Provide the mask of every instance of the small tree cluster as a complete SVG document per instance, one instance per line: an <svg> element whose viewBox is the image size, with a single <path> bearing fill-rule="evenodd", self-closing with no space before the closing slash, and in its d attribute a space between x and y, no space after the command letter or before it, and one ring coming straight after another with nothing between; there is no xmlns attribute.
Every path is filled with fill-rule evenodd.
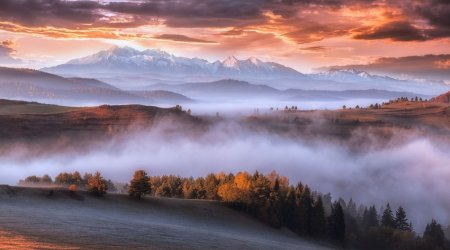
<svg viewBox="0 0 450 250"><path fill-rule="evenodd" d="M76 171L72 173L63 172L59 174L55 177L55 184L62 185L62 186L77 185L77 186L81 184L82 182L82 178L79 172L77 171Z"/></svg>
<svg viewBox="0 0 450 250"><path fill-rule="evenodd" d="M45 175L41 177L34 176L30 176L19 182L20 185L31 185L29 184L38 185L50 185L50 184L62 186L68 188L72 192L79 190L85 190L99 196L105 195L107 191L116 192L114 191L118 191L111 180L107 180L102 177L100 172L96 172L94 175L90 173L85 173L82 178L78 171L71 173L63 172L57 175L53 182L49 175Z"/></svg>
<svg viewBox="0 0 450 250"><path fill-rule="evenodd" d="M29 176L24 179L19 181L19 185L49 185L53 183L53 182L52 178L48 175L44 175L41 177L40 177L33 175L34 176Z"/></svg>
<svg viewBox="0 0 450 250"><path fill-rule="evenodd" d="M296 106L290 106L292 107L285 106L284 111L287 112L297 111L298 109L298 107Z"/></svg>

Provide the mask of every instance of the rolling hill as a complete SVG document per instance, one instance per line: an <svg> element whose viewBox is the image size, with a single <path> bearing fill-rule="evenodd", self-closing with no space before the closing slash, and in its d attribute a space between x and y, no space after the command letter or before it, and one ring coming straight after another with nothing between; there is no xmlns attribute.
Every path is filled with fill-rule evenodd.
<svg viewBox="0 0 450 250"><path fill-rule="evenodd" d="M324 90L307 90L293 89L281 90L261 84L258 85L247 82L230 79L218 80L220 81L179 84L170 85L168 84L157 84L148 86L143 89L150 90L160 90L173 91L199 100L203 100L211 102L219 100L223 100L231 102L235 100L243 100L254 99L267 100L290 101L314 101L321 100L326 101L356 99L394 99L400 97L406 97L410 98L416 96L429 99L432 96L406 92L391 91L374 89L362 90L330 91Z"/></svg>
<svg viewBox="0 0 450 250"><path fill-rule="evenodd" d="M79 103L83 102L90 103L118 103L139 102L146 103L147 99L133 95L108 84L95 79L77 78L66 78L40 71L28 69L21 69L0 67L0 98L29 100L34 101L40 101L58 103L70 103L75 102Z"/></svg>
<svg viewBox="0 0 450 250"><path fill-rule="evenodd" d="M435 103L436 102L445 103L450 103L450 91L446 93L445 93L434 98Z"/></svg>
<svg viewBox="0 0 450 250"><path fill-rule="evenodd" d="M2 185L0 189L0 213L9 215L0 217L0 245L9 249L17 249L18 244L28 249L182 249L273 249L277 248L288 249L323 250L334 248L310 242L297 236L291 232L274 229L245 214L226 207L215 201L185 200L162 198L147 198L139 201L131 199L126 195L110 194L103 198L98 198L81 191L71 195L68 190L56 189L49 195L50 189L12 187Z"/></svg>
<svg viewBox="0 0 450 250"><path fill-rule="evenodd" d="M180 104L191 103L195 101L188 97L174 92L163 90L151 90L149 91L127 91L130 93L134 95L143 97L151 100L159 104L173 104L171 105Z"/></svg>

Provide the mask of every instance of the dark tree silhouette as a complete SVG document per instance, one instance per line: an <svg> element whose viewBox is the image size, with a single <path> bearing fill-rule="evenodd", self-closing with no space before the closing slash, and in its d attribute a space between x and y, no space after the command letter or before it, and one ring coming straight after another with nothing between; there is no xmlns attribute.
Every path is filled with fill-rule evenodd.
<svg viewBox="0 0 450 250"><path fill-rule="evenodd" d="M377 211L374 205L367 209L367 207L364 211L363 216L363 225L365 228L365 230L369 230L371 228L375 228L379 226L378 216Z"/></svg>
<svg viewBox="0 0 450 250"><path fill-rule="evenodd" d="M395 229L401 230L404 231L411 231L412 229L409 224L407 218L405 210L400 206L397 210L396 213L395 222L394 220L395 225Z"/></svg>
<svg viewBox="0 0 450 250"><path fill-rule="evenodd" d="M390 204L388 203L383 213L381 220L381 226L388 228L393 228L395 227L395 223L393 213L391 209Z"/></svg>
<svg viewBox="0 0 450 250"><path fill-rule="evenodd" d="M436 250L437 249L443 249L446 240L442 226L433 219L431 223L427 224L426 228L423 235L424 239L430 246L434 246Z"/></svg>
<svg viewBox="0 0 450 250"><path fill-rule="evenodd" d="M324 236L324 235L326 228L326 222L324 209L322 200L321 196L319 196L314 204L313 208L312 209L312 219L311 228L310 230L311 236L319 238Z"/></svg>
<svg viewBox="0 0 450 250"><path fill-rule="evenodd" d="M346 229L344 213L343 209L340 202L335 202L332 208L332 213L330 219L329 234L332 240L339 244L343 246L345 246L345 241Z"/></svg>

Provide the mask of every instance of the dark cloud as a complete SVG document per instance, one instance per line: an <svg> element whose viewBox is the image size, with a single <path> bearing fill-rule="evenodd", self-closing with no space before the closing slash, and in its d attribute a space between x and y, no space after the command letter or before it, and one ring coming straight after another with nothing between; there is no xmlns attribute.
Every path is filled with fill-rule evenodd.
<svg viewBox="0 0 450 250"><path fill-rule="evenodd" d="M311 46L309 47L305 47L299 48L299 50L306 51L318 52L327 50L327 47L323 46Z"/></svg>
<svg viewBox="0 0 450 250"><path fill-rule="evenodd" d="M170 27L226 27L243 29L247 27L262 24L268 24L269 18L265 13L270 12L280 16L280 24L294 26L301 21L301 11L310 8L320 12L323 7L336 10L342 7L351 7L363 11L367 8L376 7L390 8L400 10L404 21L394 21L381 25L359 29L358 33L354 35L354 39L390 39L396 41L420 41L445 37L450 37L450 2L445 0L400 1L387 0L382 3L375 0L237 0L210 0L206 1L196 0L159 0L108 2L82 0L78 1L48 0L0 0L0 21L13 23L28 27L44 27L51 26L59 28L68 28L73 30L99 28L127 28L163 22ZM345 35L359 23L349 24L342 28L342 22L337 25L324 25L313 28L305 27L285 35L299 43L304 43L321 40L327 37L340 36Z"/></svg>
<svg viewBox="0 0 450 250"><path fill-rule="evenodd" d="M172 34L162 34L160 35L154 36L153 38L157 39L175 41L182 42L201 43L214 43L216 42L206 40L189 37L184 35Z"/></svg>
<svg viewBox="0 0 450 250"><path fill-rule="evenodd" d="M3 21L7 21L17 23L31 27L42 26L69 27L72 28L91 24L100 20L104 16L97 11L100 7L99 3L92 1L72 1L50 0L2 0L0 3L0 19Z"/></svg>
<svg viewBox="0 0 450 250"><path fill-rule="evenodd" d="M285 36L298 43L301 44L309 43L322 40L328 37L342 36L348 33L347 29L340 27L333 27L324 25L316 24L303 24L304 27L295 31L284 34Z"/></svg>
<svg viewBox="0 0 450 250"><path fill-rule="evenodd" d="M13 57L12 55L16 52L15 47L14 49L15 44L14 42L9 40L5 40L5 41L0 42L0 63L9 64L14 63L18 63L22 62L20 60Z"/></svg>
<svg viewBox="0 0 450 250"><path fill-rule="evenodd" d="M390 39L394 41L419 41L426 40L426 37L421 30L417 29L408 22L398 21L400 22L392 22L375 27L359 29L357 34L352 37L358 39L370 40L381 39Z"/></svg>
<svg viewBox="0 0 450 250"><path fill-rule="evenodd" d="M361 65L356 65L334 66L327 68L340 69L344 69L349 68L361 70L377 74L385 74L395 76L409 76L413 78L434 80L435 81L446 81L450 83L450 54L444 54L440 55L434 55L412 56L395 58L391 57L384 57L376 60L369 64Z"/></svg>
<svg viewBox="0 0 450 250"><path fill-rule="evenodd" d="M428 21L428 23L434 27L434 31L432 33L436 34L440 34L443 36L450 36L450 1L446 0L432 0L428 1L425 1L418 5L414 6L413 11Z"/></svg>

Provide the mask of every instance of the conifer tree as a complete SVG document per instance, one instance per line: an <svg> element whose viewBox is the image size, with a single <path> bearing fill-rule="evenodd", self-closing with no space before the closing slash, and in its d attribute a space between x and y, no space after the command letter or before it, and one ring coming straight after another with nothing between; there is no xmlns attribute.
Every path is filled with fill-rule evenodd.
<svg viewBox="0 0 450 250"><path fill-rule="evenodd" d="M331 238L338 243L342 245L345 245L345 239L346 229L344 212L340 202L335 202L332 209L332 214L330 220L330 231L329 233Z"/></svg>
<svg viewBox="0 0 450 250"><path fill-rule="evenodd" d="M395 227L395 223L393 213L391 209L390 204L388 203L383 213L381 220L381 226L388 228L393 228Z"/></svg>
<svg viewBox="0 0 450 250"><path fill-rule="evenodd" d="M433 219L431 223L427 224L426 228L424 232L423 237L428 244L435 247L434 249L443 249L445 242L446 241L444 232L441 225L438 223Z"/></svg>
<svg viewBox="0 0 450 250"><path fill-rule="evenodd" d="M144 170L137 170L134 174L133 178L130 182L129 188L128 191L129 195L136 198L141 199L143 196L151 191L151 188L149 182L149 178L147 174Z"/></svg>
<svg viewBox="0 0 450 250"><path fill-rule="evenodd" d="M400 206L397 210L396 212L395 223L395 228L399 230L406 231L411 231L412 229L409 224L407 218L405 210Z"/></svg>
<svg viewBox="0 0 450 250"><path fill-rule="evenodd" d="M378 227L379 225L377 210L376 211L375 205L374 205L370 207L368 211L368 224L369 228L372 227Z"/></svg>
<svg viewBox="0 0 450 250"><path fill-rule="evenodd" d="M284 223L288 228L293 229L294 229L295 221L296 199L295 194L295 190L293 186L290 186L288 190L286 195L283 209L283 213Z"/></svg>
<svg viewBox="0 0 450 250"><path fill-rule="evenodd" d="M312 211L312 221L311 225L312 227L310 231L311 231L311 235L314 237L321 237L324 235L326 226L325 215L323 204L321 196L319 196L314 204Z"/></svg>

